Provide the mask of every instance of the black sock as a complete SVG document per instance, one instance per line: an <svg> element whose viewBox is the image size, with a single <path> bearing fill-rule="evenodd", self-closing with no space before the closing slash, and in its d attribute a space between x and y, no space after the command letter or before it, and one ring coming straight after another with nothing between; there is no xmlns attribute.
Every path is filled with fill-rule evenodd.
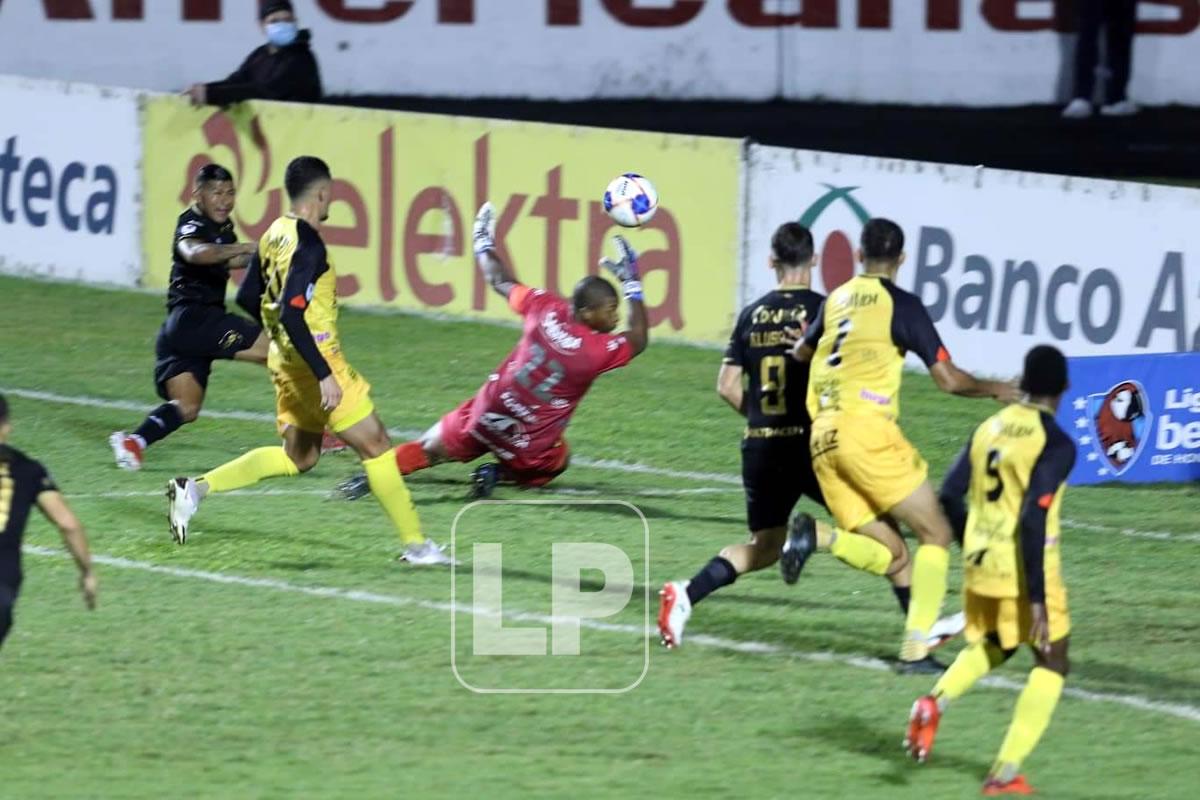
<svg viewBox="0 0 1200 800"><path fill-rule="evenodd" d="M902 587L893 585L892 589L899 603L903 613L907 615L910 603L911 591L911 587L906 586Z"/></svg>
<svg viewBox="0 0 1200 800"><path fill-rule="evenodd" d="M149 414L138 429L133 433L143 439L147 447L169 435L183 425L183 420L177 406L172 403L164 403Z"/></svg>
<svg viewBox="0 0 1200 800"><path fill-rule="evenodd" d="M716 556L690 580L687 590L688 598L693 605L699 602L714 591L724 586L732 584L737 578L737 573L733 565L726 559L720 556Z"/></svg>

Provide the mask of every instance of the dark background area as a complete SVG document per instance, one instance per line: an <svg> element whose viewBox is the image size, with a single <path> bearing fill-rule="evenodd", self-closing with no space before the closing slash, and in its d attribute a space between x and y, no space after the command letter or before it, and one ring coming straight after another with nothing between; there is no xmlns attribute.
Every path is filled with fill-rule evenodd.
<svg viewBox="0 0 1200 800"><path fill-rule="evenodd" d="M386 96L346 96L329 98L330 103L388 109L664 132L747 138L768 145L1094 177L1143 179L1186 184L1200 182L1200 110L1180 107L1154 108L1128 118L1095 117L1081 121L1062 120L1059 106L978 109L781 102L760 103L631 101L543 102L512 100L454 100Z"/></svg>

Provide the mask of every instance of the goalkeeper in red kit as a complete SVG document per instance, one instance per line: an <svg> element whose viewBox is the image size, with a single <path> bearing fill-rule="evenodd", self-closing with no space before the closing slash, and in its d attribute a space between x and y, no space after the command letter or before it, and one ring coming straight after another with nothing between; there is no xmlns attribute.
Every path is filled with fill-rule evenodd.
<svg viewBox="0 0 1200 800"><path fill-rule="evenodd" d="M478 266L496 292L505 297L510 308L523 317L523 334L518 344L473 396L443 418L419 438L394 449L400 470L405 475L445 462L469 462L491 452L498 460L478 466L472 474L472 498L488 497L497 484L542 487L567 469L571 452L563 435L572 415L598 375L624 366L647 348L649 333L635 251L620 235L614 238L619 261L601 260L601 265L617 277L629 306L628 331L612 334L619 321L619 296L611 283L595 275L580 279L570 300L520 284L494 249L495 210L489 202L479 210L474 227L474 249ZM355 476L337 486L341 496L352 500L367 494L365 476Z"/></svg>

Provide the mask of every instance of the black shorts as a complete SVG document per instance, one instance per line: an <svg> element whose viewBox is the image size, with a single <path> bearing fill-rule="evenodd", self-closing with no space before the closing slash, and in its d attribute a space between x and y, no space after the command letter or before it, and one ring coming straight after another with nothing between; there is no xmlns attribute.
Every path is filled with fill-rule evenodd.
<svg viewBox="0 0 1200 800"><path fill-rule="evenodd" d="M167 400L166 382L183 373L191 373L200 385L206 388L212 362L218 359L232 359L235 354L252 346L261 332L260 327L250 319L226 312L223 308L212 306L180 306L171 310L159 333L156 344L155 384L159 396Z"/></svg>
<svg viewBox="0 0 1200 800"><path fill-rule="evenodd" d="M785 526L801 496L805 496L824 508L825 501L813 470L808 436L748 438L742 441L742 477L746 501L748 529L754 531Z"/></svg>
<svg viewBox="0 0 1200 800"><path fill-rule="evenodd" d="M0 582L0 646L12 628L13 618L13 610L19 591L19 584L11 584Z"/></svg>

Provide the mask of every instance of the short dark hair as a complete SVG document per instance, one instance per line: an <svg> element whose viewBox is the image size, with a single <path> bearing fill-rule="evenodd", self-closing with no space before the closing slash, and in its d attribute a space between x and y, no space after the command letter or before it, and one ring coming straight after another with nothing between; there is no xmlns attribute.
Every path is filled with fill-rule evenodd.
<svg viewBox="0 0 1200 800"><path fill-rule="evenodd" d="M598 308L617 299L618 295L611 283L599 276L592 275L582 278L576 285L572 294L573 307L576 312Z"/></svg>
<svg viewBox="0 0 1200 800"><path fill-rule="evenodd" d="M288 196L293 202L304 196L313 184L321 180L331 180L332 176L328 165L320 158L313 156L301 156L294 159L287 165L285 176L285 186Z"/></svg>
<svg viewBox="0 0 1200 800"><path fill-rule="evenodd" d="M234 179L232 173L224 167L215 163L209 163L200 168L196 174L194 180L194 185L197 189L209 182L233 182Z"/></svg>
<svg viewBox="0 0 1200 800"><path fill-rule="evenodd" d="M8 419L9 409L7 401L4 395L0 394L0 424L2 424Z"/></svg>
<svg viewBox="0 0 1200 800"><path fill-rule="evenodd" d="M894 262L898 260L904 248L905 239L904 234L899 225L889 219L881 218L873 218L868 221L864 227L861 235L860 244L866 261L885 261Z"/></svg>
<svg viewBox="0 0 1200 800"><path fill-rule="evenodd" d="M1045 397L1055 397L1063 393L1068 388L1068 370L1066 358L1061 351L1050 345L1038 345L1029 350L1025 357L1023 373L1020 384L1021 390L1032 396Z"/></svg>
<svg viewBox="0 0 1200 800"><path fill-rule="evenodd" d="M294 9L290 0L263 0L260 3L259 17L260 21L274 13L281 11L286 11L294 14Z"/></svg>
<svg viewBox="0 0 1200 800"><path fill-rule="evenodd" d="M808 264L814 253L814 242L811 230L797 222L788 222L780 226L773 235L771 242L772 254L777 261L786 266L803 266Z"/></svg>

